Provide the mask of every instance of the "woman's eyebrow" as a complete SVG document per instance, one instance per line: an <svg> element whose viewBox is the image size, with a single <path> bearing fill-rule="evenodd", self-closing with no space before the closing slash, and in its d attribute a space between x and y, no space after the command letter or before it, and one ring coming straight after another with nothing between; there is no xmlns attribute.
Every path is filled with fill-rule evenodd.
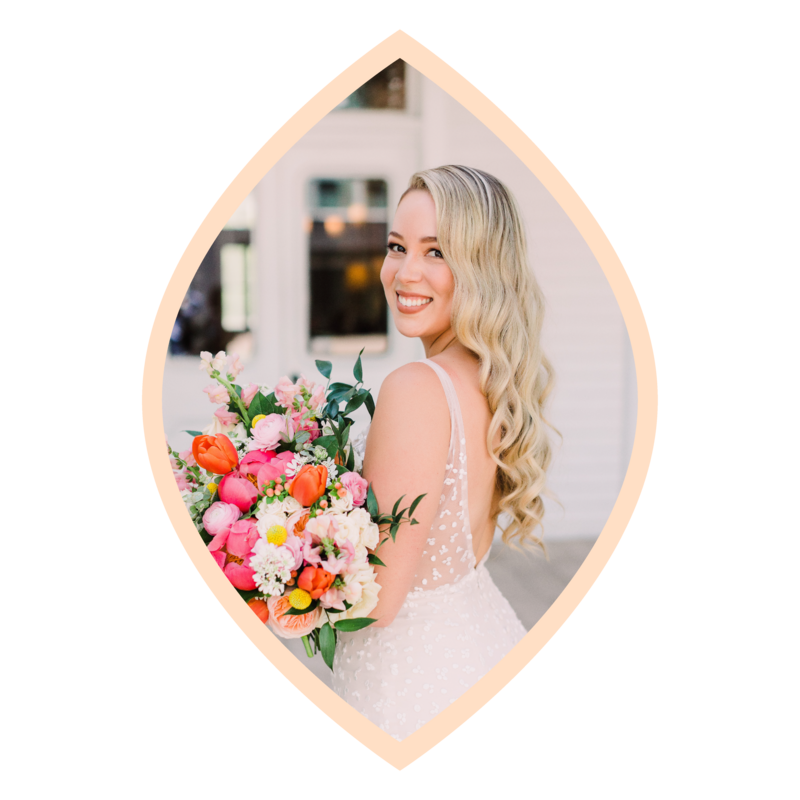
<svg viewBox="0 0 800 800"><path fill-rule="evenodd" d="M432 242L438 242L437 236L427 236L429 237L424 237L419 240L421 243ZM404 237L398 233L394 231L390 231L388 235L393 236L402 240L404 240Z"/></svg>

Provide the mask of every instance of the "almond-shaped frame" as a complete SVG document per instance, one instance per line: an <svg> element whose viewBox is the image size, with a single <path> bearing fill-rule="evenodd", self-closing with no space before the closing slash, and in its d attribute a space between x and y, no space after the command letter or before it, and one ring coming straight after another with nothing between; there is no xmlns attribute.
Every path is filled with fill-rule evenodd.
<svg viewBox="0 0 800 800"><path fill-rule="evenodd" d="M151 325L142 366L141 397L142 434L153 483L170 524L190 562L220 606L258 652L312 705L363 747L397 771L402 771L435 748L488 705L541 653L586 598L612 558L632 520L641 499L653 459L658 431L659 398L658 371L654 346L642 304L620 256L597 218L566 177L529 135L491 99L440 56L400 28L365 52L320 89L275 131L236 174L209 209L178 259L162 294ZM399 58L437 84L493 131L529 168L566 212L596 257L619 303L633 348L638 396L638 414L632 455L622 487L607 522L583 564L554 603L515 648L471 689L414 734L399 743L351 707L297 660L249 610L207 552L190 519L176 488L166 451L161 400L164 368L170 331L193 274L216 237L238 206L276 162L331 110L366 81Z"/></svg>

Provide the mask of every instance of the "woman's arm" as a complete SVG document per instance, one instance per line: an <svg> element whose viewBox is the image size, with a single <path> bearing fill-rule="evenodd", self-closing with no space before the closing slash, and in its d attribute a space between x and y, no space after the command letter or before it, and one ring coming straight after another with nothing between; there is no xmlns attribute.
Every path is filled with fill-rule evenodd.
<svg viewBox="0 0 800 800"><path fill-rule="evenodd" d="M410 363L392 372L382 384L367 440L363 469L364 478L371 483L381 513L390 513L396 500L405 495L400 507L405 508L421 493L426 495L413 513L419 524L411 526L406 522L399 527L395 543L389 538L376 553L387 567L375 566L377 581L381 587L377 606L369 615L377 620L373 627L384 627L391 623L411 589L418 564L437 511L444 479L450 439L450 416L444 389L438 376L429 366L419 363Z"/></svg>

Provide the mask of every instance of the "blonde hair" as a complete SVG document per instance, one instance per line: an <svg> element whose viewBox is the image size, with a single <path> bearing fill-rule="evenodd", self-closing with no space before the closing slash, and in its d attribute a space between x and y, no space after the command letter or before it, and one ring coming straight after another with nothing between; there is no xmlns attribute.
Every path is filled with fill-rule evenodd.
<svg viewBox="0 0 800 800"><path fill-rule="evenodd" d="M528 263L526 236L519 209L512 194L499 179L472 167L448 165L415 173L402 197L412 190L428 191L436 207L438 246L455 279L451 326L459 342L480 359L480 389L487 398L493 416L487 436L487 448L498 467L496 480L500 496L499 511L512 517L502 536L506 544L538 545L546 552L546 547L534 530L542 525L544 510L543 496L551 495L545 484L552 453L546 427L553 428L543 415L544 404L553 387L553 369L541 346L544 298ZM498 430L502 433L498 447L492 446Z"/></svg>

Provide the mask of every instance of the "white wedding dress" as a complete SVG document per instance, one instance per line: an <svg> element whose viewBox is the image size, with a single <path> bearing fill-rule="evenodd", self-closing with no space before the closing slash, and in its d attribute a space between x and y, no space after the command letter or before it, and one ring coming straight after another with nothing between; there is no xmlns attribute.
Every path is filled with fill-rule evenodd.
<svg viewBox="0 0 800 800"><path fill-rule="evenodd" d="M436 516L426 541L412 589L391 625L380 628L368 627L357 632L341 633L333 665L332 685L335 692L368 719L400 741L428 722L486 674L527 632L485 568L488 552L476 566L469 520L466 445L462 416L454 386L446 371L429 359L422 359L436 371L444 387L450 412L451 436L444 483Z"/></svg>

